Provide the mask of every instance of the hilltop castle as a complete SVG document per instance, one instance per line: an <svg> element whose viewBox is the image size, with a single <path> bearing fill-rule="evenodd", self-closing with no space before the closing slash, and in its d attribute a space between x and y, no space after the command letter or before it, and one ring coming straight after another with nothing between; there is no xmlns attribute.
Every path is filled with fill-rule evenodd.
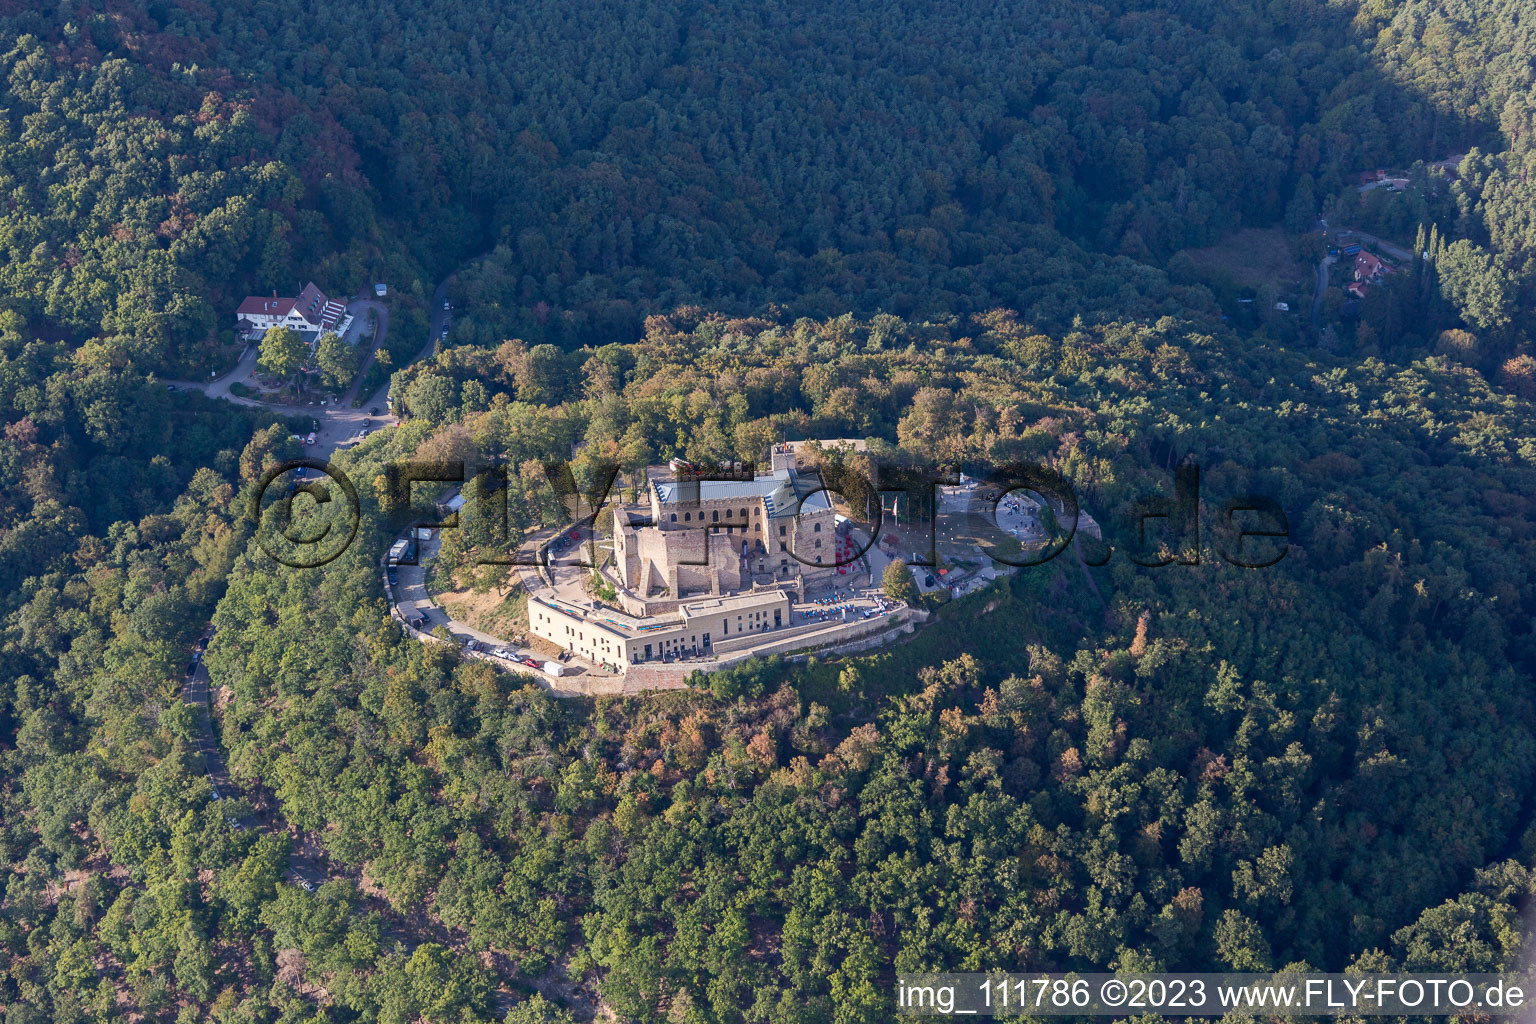
<svg viewBox="0 0 1536 1024"><path fill-rule="evenodd" d="M770 473L704 479L685 464L675 463L667 471L653 470L648 486L648 510L615 509L614 552L618 581L644 614L654 612L692 596L731 594L759 587L788 584L801 594L806 584L835 571L835 519L829 495L818 473L799 469L790 445L777 445L773 451Z"/></svg>

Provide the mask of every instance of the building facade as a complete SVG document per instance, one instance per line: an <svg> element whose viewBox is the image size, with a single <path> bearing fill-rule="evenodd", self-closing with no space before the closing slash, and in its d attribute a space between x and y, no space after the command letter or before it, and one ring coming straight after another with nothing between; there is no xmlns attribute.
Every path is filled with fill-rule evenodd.
<svg viewBox="0 0 1536 1024"><path fill-rule="evenodd" d="M774 589L766 591L722 596L681 604L674 615L643 623L599 617L541 599L530 599L528 610L530 630L539 639L595 663L619 668L651 661L709 657L719 640L768 633L791 626L792 606L788 593Z"/></svg>
<svg viewBox="0 0 1536 1024"><path fill-rule="evenodd" d="M316 335L329 331L337 331L346 316L346 308L343 303L329 298L310 281L297 297L266 297L248 296L236 309L237 331L247 339L259 338L272 328L286 326L302 333Z"/></svg>
<svg viewBox="0 0 1536 1024"><path fill-rule="evenodd" d="M623 588L642 599L664 594L678 600L697 594L717 595L746 589L752 585L820 578L836 570L835 518L830 498L818 473L798 469L793 452L783 445L776 447L771 472L740 479L701 479L684 471L671 475L653 474L648 490L649 513L616 512L614 534L616 571Z"/></svg>

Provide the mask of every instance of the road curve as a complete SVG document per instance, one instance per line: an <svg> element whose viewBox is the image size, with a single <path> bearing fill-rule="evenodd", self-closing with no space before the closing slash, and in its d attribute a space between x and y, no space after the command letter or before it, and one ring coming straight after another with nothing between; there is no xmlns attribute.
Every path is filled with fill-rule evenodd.
<svg viewBox="0 0 1536 1024"><path fill-rule="evenodd" d="M1310 321L1313 328L1319 328L1321 321L1321 314L1329 281L1329 272L1328 268L1331 258L1325 255L1320 260L1316 269L1316 284L1314 296L1311 307Z"/></svg>
<svg viewBox="0 0 1536 1024"><path fill-rule="evenodd" d="M249 377L259 355L258 347L251 344L231 372L212 382L170 382L238 405L266 410L281 416L309 416L319 421L315 455L329 461L340 442L354 435L372 416L369 409L376 408L388 419L384 406L388 390L387 382L355 410L352 402L388 333L388 307L371 299L353 301L378 313L379 319L374 345L343 398L327 407L272 405L229 393L232 385ZM202 658L203 644L214 634L211 623L199 641L184 678L183 700L193 710L198 732L197 742L211 786L221 801L242 792L229 779L226 763L213 728L209 676ZM296 840L289 858L288 876L307 888L322 884L330 874L325 865L323 852L317 846L311 853L303 836L281 820L281 810L274 803L270 813L244 816L230 821L233 828L259 827L270 832L287 834ZM427 341L411 362L417 362L434 356L447 312L442 307L457 269L439 284L433 294Z"/></svg>

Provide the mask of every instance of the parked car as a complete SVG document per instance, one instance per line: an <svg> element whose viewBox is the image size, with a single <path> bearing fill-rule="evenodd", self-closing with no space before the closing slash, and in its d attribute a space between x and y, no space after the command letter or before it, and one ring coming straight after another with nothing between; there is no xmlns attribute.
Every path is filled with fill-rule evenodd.
<svg viewBox="0 0 1536 1024"><path fill-rule="evenodd" d="M380 409L376 407L369 409L370 415L376 416L381 415Z"/></svg>
<svg viewBox="0 0 1536 1024"><path fill-rule="evenodd" d="M314 892L314 885L307 880L301 878L299 881L299 885L307 892Z"/></svg>
<svg viewBox="0 0 1536 1024"><path fill-rule="evenodd" d="M522 664L529 667L535 668L539 668L541 663L538 660L531 657L524 656L521 660Z"/></svg>

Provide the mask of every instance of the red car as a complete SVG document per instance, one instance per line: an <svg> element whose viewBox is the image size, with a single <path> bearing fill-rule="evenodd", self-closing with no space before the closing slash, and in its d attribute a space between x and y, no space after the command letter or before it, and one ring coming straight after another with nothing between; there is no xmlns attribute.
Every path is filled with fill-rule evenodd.
<svg viewBox="0 0 1536 1024"><path fill-rule="evenodd" d="M523 657L521 660L523 664L529 667L537 668L540 666L540 662L531 657Z"/></svg>

